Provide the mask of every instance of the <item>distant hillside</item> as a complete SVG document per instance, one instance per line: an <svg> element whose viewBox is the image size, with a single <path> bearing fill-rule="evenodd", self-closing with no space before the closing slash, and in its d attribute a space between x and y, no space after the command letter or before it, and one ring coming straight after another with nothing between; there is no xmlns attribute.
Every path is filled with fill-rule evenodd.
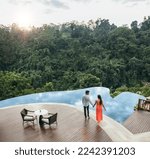
<svg viewBox="0 0 150 159"><path fill-rule="evenodd" d="M123 86L130 87L143 87L143 84L150 82L150 17L139 25L137 21L133 21L130 28L126 26L118 27L114 24L110 24L109 20L99 19L96 21L91 21L87 24L80 24L77 22L67 23L60 25L56 25L52 24L48 25L43 25L42 27L38 28L33 27L30 31L22 30L15 24L13 24L9 27L1 25L0 30L0 100L20 95L36 92L59 90L68 90L98 86L104 86L114 90L119 87Z"/></svg>

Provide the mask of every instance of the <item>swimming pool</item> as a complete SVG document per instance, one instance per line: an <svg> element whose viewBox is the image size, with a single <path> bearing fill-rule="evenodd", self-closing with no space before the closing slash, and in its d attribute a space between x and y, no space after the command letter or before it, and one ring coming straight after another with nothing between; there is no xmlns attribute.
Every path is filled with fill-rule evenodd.
<svg viewBox="0 0 150 159"><path fill-rule="evenodd" d="M141 99L145 99L145 97L138 94L133 93L129 92L124 92L113 98L110 95L110 91L108 88L104 87L90 87L92 88L87 88L83 89L68 91L58 91L39 93L33 94L12 98L5 100L0 101L0 108L22 104L37 103L64 103L74 105L74 107L82 107L81 99L85 92L85 90L90 90L90 94L91 98L94 104L96 97L97 99L97 94L101 95L105 106L107 111L104 111L104 114L108 116L121 123L127 119L133 112L134 106L138 103L138 99L141 98ZM94 110L94 109L91 105L90 109Z"/></svg>

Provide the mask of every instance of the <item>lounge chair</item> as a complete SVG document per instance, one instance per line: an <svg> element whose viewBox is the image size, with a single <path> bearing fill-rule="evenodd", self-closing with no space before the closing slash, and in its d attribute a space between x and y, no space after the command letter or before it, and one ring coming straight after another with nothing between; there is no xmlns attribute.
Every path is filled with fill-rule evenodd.
<svg viewBox="0 0 150 159"><path fill-rule="evenodd" d="M23 121L23 126L25 122L28 123L29 122L33 123L34 126L34 120L36 119L34 115L33 116L34 111L26 110L28 109L23 109L20 113L22 117ZM32 113L32 114L31 115L31 113Z"/></svg>
<svg viewBox="0 0 150 159"><path fill-rule="evenodd" d="M57 113L53 114L51 113L47 113L49 114L45 116L41 115L40 114L39 121L40 126L44 126L42 125L47 124L50 126L52 126L50 125L55 123L57 126Z"/></svg>

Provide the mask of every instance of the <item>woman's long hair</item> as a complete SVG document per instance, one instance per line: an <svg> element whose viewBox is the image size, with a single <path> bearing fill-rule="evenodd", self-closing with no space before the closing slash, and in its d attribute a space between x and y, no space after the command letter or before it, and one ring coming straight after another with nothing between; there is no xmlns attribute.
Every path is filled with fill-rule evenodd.
<svg viewBox="0 0 150 159"><path fill-rule="evenodd" d="M103 103L101 96L102 95L99 95L97 96L100 101L100 104L104 104Z"/></svg>

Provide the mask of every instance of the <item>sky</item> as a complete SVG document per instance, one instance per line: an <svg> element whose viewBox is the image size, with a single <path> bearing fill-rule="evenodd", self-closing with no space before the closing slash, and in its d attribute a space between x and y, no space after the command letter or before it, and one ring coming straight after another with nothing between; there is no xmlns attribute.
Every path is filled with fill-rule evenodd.
<svg viewBox="0 0 150 159"><path fill-rule="evenodd" d="M92 19L94 21L99 18L104 19L109 19L110 24L114 23L115 25L119 26L126 25L130 26L132 21L137 20L139 23L143 21L145 15L146 17L150 16L150 0L0 0L0 24L7 26L13 23L17 23L20 27L37 26L41 26L44 24L48 24L52 23L56 24L60 24L73 21L83 22L84 21L85 23Z"/></svg>

